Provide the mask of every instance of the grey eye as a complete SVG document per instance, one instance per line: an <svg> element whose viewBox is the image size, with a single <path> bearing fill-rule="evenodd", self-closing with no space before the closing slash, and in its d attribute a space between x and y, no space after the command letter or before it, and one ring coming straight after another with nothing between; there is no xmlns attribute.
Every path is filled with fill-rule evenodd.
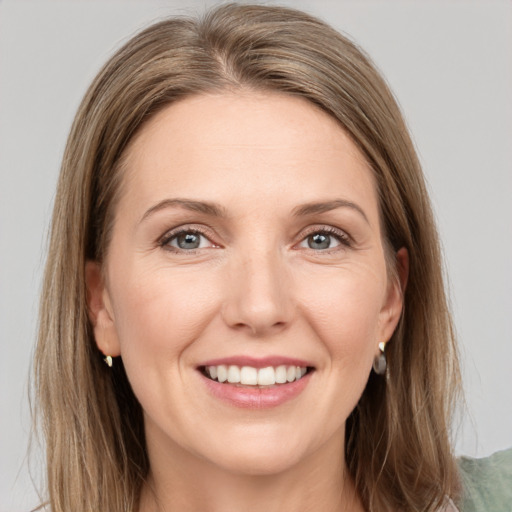
<svg viewBox="0 0 512 512"><path fill-rule="evenodd" d="M196 249L201 246L201 241L202 235L192 232L188 232L186 233L182 233L178 235L171 240L170 245L185 250Z"/></svg>
<svg viewBox="0 0 512 512"><path fill-rule="evenodd" d="M309 248L317 250L328 249L331 245L331 236L327 234L323 233L317 233L308 237L307 238L307 243Z"/></svg>

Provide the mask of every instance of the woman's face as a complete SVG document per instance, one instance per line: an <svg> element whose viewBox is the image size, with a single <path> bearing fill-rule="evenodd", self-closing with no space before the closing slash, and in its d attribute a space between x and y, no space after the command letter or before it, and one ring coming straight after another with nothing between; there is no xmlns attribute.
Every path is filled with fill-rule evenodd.
<svg viewBox="0 0 512 512"><path fill-rule="evenodd" d="M358 149L333 119L304 100L282 94L243 93L194 96L163 109L142 128L126 150L123 181L102 283L97 265L90 263L87 268L91 314L98 346L106 354L121 355L133 390L143 408L149 456L194 461L246 474L266 474L282 471L322 453L342 454L345 422L363 392L379 342L389 340L399 318L402 300L398 284L388 281L375 184L370 170Z"/></svg>

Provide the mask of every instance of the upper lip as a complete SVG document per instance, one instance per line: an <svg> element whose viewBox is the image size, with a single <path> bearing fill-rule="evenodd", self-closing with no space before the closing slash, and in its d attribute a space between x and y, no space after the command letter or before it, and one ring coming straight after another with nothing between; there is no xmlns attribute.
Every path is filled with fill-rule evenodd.
<svg viewBox="0 0 512 512"><path fill-rule="evenodd" d="M288 366L313 367L312 363L304 360L296 358L277 355L264 357L238 356L236 355L227 357L212 359L201 363L198 367L226 365L233 365L241 367L246 366L257 368L276 367L283 365Z"/></svg>

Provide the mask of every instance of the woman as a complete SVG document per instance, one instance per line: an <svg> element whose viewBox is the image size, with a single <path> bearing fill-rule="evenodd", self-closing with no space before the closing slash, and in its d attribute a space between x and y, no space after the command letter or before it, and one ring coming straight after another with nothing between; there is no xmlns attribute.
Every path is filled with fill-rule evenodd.
<svg viewBox="0 0 512 512"><path fill-rule="evenodd" d="M459 371L451 322L444 292L437 235L418 160L398 108L386 85L362 51L323 23L300 12L274 7L227 5L213 10L203 20L171 19L150 27L127 43L103 68L85 96L69 137L57 193L44 286L36 364L38 391L48 452L49 503L51 511L256 510L453 510L462 490L449 439L450 419L459 389Z"/></svg>

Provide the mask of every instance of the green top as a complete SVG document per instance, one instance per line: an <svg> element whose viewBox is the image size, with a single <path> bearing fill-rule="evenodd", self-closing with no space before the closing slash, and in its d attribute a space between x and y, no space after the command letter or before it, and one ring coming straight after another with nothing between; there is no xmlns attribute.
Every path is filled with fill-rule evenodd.
<svg viewBox="0 0 512 512"><path fill-rule="evenodd" d="M461 457L458 462L460 472L464 489L461 512L512 512L512 448L496 453L489 457L481 459L476 459Z"/></svg>

